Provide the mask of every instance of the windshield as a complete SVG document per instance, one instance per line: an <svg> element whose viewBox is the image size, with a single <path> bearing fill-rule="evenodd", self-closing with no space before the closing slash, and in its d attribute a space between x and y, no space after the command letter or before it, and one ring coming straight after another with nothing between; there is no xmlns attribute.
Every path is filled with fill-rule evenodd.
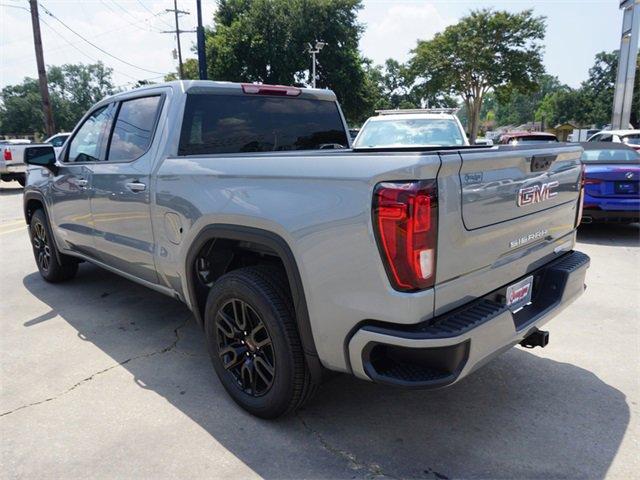
<svg viewBox="0 0 640 480"><path fill-rule="evenodd" d="M464 145L464 140L457 122L451 119L391 119L370 121L364 126L355 143L355 148L402 146L451 146Z"/></svg>
<svg viewBox="0 0 640 480"><path fill-rule="evenodd" d="M621 149L603 149L585 150L583 153L581 158L584 163L616 163L625 162L636 163L640 162L640 154L632 149Z"/></svg>
<svg viewBox="0 0 640 480"><path fill-rule="evenodd" d="M631 134L623 136L622 137L622 141L625 143L632 144L637 145L635 144L640 144L640 133L634 133L636 134Z"/></svg>

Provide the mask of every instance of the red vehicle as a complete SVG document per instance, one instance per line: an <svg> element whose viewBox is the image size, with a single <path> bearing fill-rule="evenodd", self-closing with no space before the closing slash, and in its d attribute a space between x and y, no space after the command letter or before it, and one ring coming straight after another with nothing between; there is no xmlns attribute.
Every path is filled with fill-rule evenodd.
<svg viewBox="0 0 640 480"><path fill-rule="evenodd" d="M531 132L521 131L519 132L510 132L502 134L497 138L496 144L510 144L514 145L525 144L536 144L557 143L558 141L557 137L553 134L542 132Z"/></svg>

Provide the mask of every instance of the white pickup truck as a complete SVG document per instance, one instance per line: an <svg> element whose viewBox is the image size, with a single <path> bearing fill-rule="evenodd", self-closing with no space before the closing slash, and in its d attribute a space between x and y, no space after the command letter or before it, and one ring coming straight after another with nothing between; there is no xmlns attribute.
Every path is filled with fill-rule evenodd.
<svg viewBox="0 0 640 480"><path fill-rule="evenodd" d="M24 152L25 148L35 146L30 140L24 139L12 139L10 140L3 140L0 144L2 151L2 155L0 158L0 180L7 182L15 180L22 186L25 186L25 176L26 166L24 162ZM66 140L70 135L70 133L58 133L45 140L42 145L49 145L54 147L56 155L60 152Z"/></svg>

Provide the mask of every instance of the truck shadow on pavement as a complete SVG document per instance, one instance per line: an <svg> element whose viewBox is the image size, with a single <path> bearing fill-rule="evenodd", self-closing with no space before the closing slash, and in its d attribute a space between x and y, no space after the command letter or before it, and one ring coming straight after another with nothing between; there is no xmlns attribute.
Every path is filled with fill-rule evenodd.
<svg viewBox="0 0 640 480"><path fill-rule="evenodd" d="M583 243L608 246L640 247L640 224L589 224L581 225L578 230L578 241Z"/></svg>
<svg viewBox="0 0 640 480"><path fill-rule="evenodd" d="M93 344L134 377L136 385L123 385L121 389L142 388L152 390L190 418L242 462L263 478L370 478L382 475L397 478L559 478L604 478L631 420L625 396L590 372L572 364L558 362L515 348L453 387L438 391L407 391L362 382L342 374L329 380L305 409L279 421L263 421L246 414L231 401L216 378L207 354L201 332L184 305L91 265L83 264L76 279L63 285L46 284L36 272L25 277L23 283L32 294L50 307L52 311L23 323L30 329L59 316L76 330L79 339ZM100 429L94 405L80 406L75 408L88 410L73 420L87 425L80 428ZM136 422L136 411L143 429L144 407L124 404L119 407L129 413L126 422ZM194 455L184 461L197 462L204 446L194 446ZM165 442L160 431L152 431L150 441ZM99 382L101 376L87 370L87 381ZM125 454L112 460L125 464L133 460ZM71 401L60 394L51 401ZM65 451L73 457L73 447L65 444ZM114 374L114 368L101 375Z"/></svg>

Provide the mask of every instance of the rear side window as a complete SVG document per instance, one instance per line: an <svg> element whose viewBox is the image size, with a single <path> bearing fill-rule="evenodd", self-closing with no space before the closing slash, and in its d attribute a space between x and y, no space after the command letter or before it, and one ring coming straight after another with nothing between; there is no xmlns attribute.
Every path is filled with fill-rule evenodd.
<svg viewBox="0 0 640 480"><path fill-rule="evenodd" d="M124 101L122 102L117 115L111 138L108 154L108 161L129 161L137 159L148 149L152 139L154 127L161 99L161 96L150 96Z"/></svg>
<svg viewBox="0 0 640 480"><path fill-rule="evenodd" d="M342 120L335 102L300 98L283 98L267 96L194 94L188 94L179 147L179 155L209 154L301 150L348 147L348 142Z"/></svg>

